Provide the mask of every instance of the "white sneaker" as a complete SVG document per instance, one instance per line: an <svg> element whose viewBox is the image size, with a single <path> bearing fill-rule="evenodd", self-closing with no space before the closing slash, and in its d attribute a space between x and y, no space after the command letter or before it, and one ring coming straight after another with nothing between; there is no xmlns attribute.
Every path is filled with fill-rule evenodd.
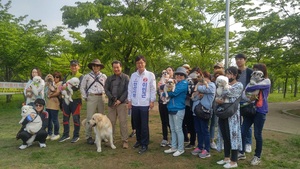
<svg viewBox="0 0 300 169"><path fill-rule="evenodd" d="M23 145L23 144L18 148L22 150L27 148L29 146L27 145Z"/></svg>
<svg viewBox="0 0 300 169"><path fill-rule="evenodd" d="M45 148L46 146L46 144L44 143L39 143L40 147L41 148Z"/></svg>
<svg viewBox="0 0 300 169"><path fill-rule="evenodd" d="M169 148L171 149L164 150L164 153L171 154L169 153L173 153L177 151L177 149L175 149Z"/></svg>
<svg viewBox="0 0 300 169"><path fill-rule="evenodd" d="M252 152L252 148L251 144L246 144L245 148L245 152L250 153Z"/></svg>
<svg viewBox="0 0 300 169"><path fill-rule="evenodd" d="M50 138L54 135L48 135L46 138L46 140L52 139Z"/></svg>
<svg viewBox="0 0 300 169"><path fill-rule="evenodd" d="M215 142L211 142L210 145L211 148L217 150L217 147Z"/></svg>
<svg viewBox="0 0 300 169"><path fill-rule="evenodd" d="M251 165L256 165L260 164L261 160L261 159L256 156L255 155L251 161Z"/></svg>
<svg viewBox="0 0 300 169"><path fill-rule="evenodd" d="M238 167L237 163L233 164L229 163L225 163L227 164L223 165L224 168L237 168Z"/></svg>
<svg viewBox="0 0 300 169"><path fill-rule="evenodd" d="M222 165L229 163L230 163L230 160L221 160L217 162L217 164Z"/></svg>
<svg viewBox="0 0 300 169"><path fill-rule="evenodd" d="M180 150L182 151L178 150L174 153L173 154L174 158L175 157L179 156L185 152L184 150Z"/></svg>
<svg viewBox="0 0 300 169"><path fill-rule="evenodd" d="M60 135L52 135L51 139L52 141L57 140L60 138Z"/></svg>

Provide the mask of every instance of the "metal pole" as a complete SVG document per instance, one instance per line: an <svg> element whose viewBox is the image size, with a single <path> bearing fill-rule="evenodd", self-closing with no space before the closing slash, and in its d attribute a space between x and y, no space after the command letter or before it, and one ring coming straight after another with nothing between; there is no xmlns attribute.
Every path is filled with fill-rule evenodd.
<svg viewBox="0 0 300 169"><path fill-rule="evenodd" d="M226 0L226 26L225 39L226 37L225 42L225 68L228 68L228 64L229 52L229 28L230 12L230 0Z"/></svg>

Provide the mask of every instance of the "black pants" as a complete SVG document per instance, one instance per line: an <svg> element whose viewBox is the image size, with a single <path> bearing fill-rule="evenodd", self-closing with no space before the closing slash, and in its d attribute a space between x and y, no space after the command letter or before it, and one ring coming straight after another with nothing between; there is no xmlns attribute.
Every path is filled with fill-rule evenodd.
<svg viewBox="0 0 300 169"><path fill-rule="evenodd" d="M183 129L184 137L185 140L189 140L191 145L195 145L196 135L194 124L193 113L190 106L186 106L185 110L185 114L183 122L183 127L182 125ZM190 133L190 138L188 138L188 133Z"/></svg>
<svg viewBox="0 0 300 169"><path fill-rule="evenodd" d="M34 141L37 141L41 143L45 143L46 141L47 136L48 134L46 130L40 129L42 130L40 130L36 133L36 137ZM23 141L23 145L27 145L27 143L26 142L31 138L32 134L31 134L26 131L21 131L19 134L19 138Z"/></svg>
<svg viewBox="0 0 300 169"><path fill-rule="evenodd" d="M219 122L219 128L220 128L224 143L224 154L225 158L229 158L230 156L231 161L236 162L237 162L238 158L238 150L232 150L231 148L230 131L229 127L228 118L227 119L223 119L219 118L218 124ZM230 155L231 153L231 157Z"/></svg>
<svg viewBox="0 0 300 169"><path fill-rule="evenodd" d="M136 140L143 146L148 147L149 141L149 106L132 106L132 113L134 124L136 128Z"/></svg>
<svg viewBox="0 0 300 169"><path fill-rule="evenodd" d="M167 104L165 104L159 103L159 110L162 126L163 141L164 140L168 140L168 127L170 130L169 120L169 116L167 106Z"/></svg>
<svg viewBox="0 0 300 169"><path fill-rule="evenodd" d="M73 102L69 102L71 103L68 105L64 102L63 103L63 123L64 129L63 136L69 137L70 127L69 122L71 114L73 117L74 129L73 133L73 137L79 137L80 125L80 114L81 106L82 104L81 99L73 99Z"/></svg>

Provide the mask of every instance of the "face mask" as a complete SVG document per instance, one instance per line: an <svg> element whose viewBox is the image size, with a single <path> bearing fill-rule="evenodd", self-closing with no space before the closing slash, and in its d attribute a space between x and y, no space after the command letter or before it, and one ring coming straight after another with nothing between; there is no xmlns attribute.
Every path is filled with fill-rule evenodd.
<svg viewBox="0 0 300 169"><path fill-rule="evenodd" d="M229 78L229 83L230 83L235 80L233 78Z"/></svg>

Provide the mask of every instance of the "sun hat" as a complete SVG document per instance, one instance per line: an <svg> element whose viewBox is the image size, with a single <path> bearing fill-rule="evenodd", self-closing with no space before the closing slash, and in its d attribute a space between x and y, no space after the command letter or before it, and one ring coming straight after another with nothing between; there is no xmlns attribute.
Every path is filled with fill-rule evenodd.
<svg viewBox="0 0 300 169"><path fill-rule="evenodd" d="M102 68L103 70L104 66L100 61L99 59L94 59L93 61L88 64L89 70L90 68L92 71L92 66L95 65L96 65L100 66L101 70Z"/></svg>
<svg viewBox="0 0 300 169"><path fill-rule="evenodd" d="M70 66L73 65L79 65L79 62L76 60L71 60L70 62Z"/></svg>
<svg viewBox="0 0 300 169"><path fill-rule="evenodd" d="M214 67L215 69L215 67L224 68L224 67L223 63L219 62L215 64Z"/></svg>
<svg viewBox="0 0 300 169"><path fill-rule="evenodd" d="M176 75L177 74L183 74L186 78L188 76L185 68L183 67L178 67L174 74Z"/></svg>
<svg viewBox="0 0 300 169"><path fill-rule="evenodd" d="M189 64L185 64L181 66L185 68L187 68L185 69L191 70L190 65Z"/></svg>

